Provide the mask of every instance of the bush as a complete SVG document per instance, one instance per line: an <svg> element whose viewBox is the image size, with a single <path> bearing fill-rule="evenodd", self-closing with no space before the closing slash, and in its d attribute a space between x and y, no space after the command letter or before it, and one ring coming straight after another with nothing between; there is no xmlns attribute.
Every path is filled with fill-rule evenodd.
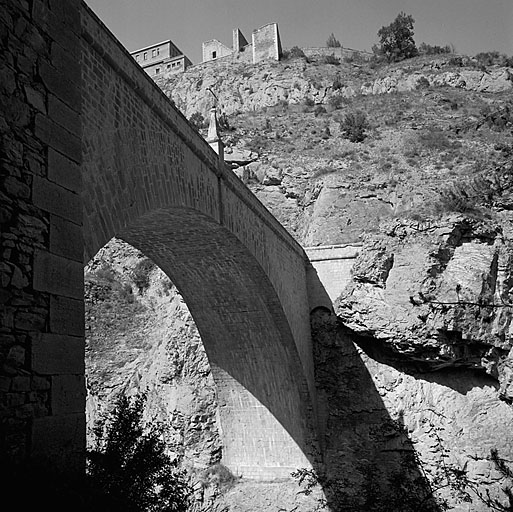
<svg viewBox="0 0 513 512"><path fill-rule="evenodd" d="M150 281L150 274L156 267L155 263L148 258L143 258L137 263L132 272L131 276L140 293L141 293L149 287Z"/></svg>
<svg viewBox="0 0 513 512"><path fill-rule="evenodd" d="M490 128L497 131L501 131L513 127L513 102L511 103L507 103L503 105L487 105L481 109L480 114L484 123Z"/></svg>
<svg viewBox="0 0 513 512"><path fill-rule="evenodd" d="M308 60L302 49L296 46L294 46L288 50L284 51L282 57L284 60L288 60L298 58L302 58L308 61Z"/></svg>
<svg viewBox="0 0 513 512"><path fill-rule="evenodd" d="M334 94L329 97L328 101L328 105L334 109L339 109L344 105L350 102L349 101L349 100L342 95L340 94Z"/></svg>
<svg viewBox="0 0 513 512"><path fill-rule="evenodd" d="M326 55L322 58L322 62L326 64L336 65L340 65L340 59L336 58L335 56L331 54L332 55Z"/></svg>
<svg viewBox="0 0 513 512"><path fill-rule="evenodd" d="M478 54L474 57L479 67L483 67L495 65L502 66L513 66L513 57L508 58L505 54L501 54L497 51L491 51L487 52L482 52Z"/></svg>
<svg viewBox="0 0 513 512"><path fill-rule="evenodd" d="M188 120L191 125L199 132L202 128L206 127L206 124L204 116L200 113L199 112L195 112L190 116Z"/></svg>
<svg viewBox="0 0 513 512"><path fill-rule="evenodd" d="M336 39L333 33L331 33L326 42L326 46L329 47L341 47L341 46L340 42Z"/></svg>
<svg viewBox="0 0 513 512"><path fill-rule="evenodd" d="M327 113L326 109L321 105L317 105L314 111L314 112L315 117L318 117L320 115Z"/></svg>
<svg viewBox="0 0 513 512"><path fill-rule="evenodd" d="M413 26L415 21L411 15L407 15L402 11L391 24L387 26L383 26L378 32L378 36L380 39L380 46L373 47L373 51L377 54L384 56L388 62L395 62L414 57L418 55L418 51L413 36Z"/></svg>
<svg viewBox="0 0 513 512"><path fill-rule="evenodd" d="M450 45L443 46L433 45L428 44L423 42L419 45L418 50L419 54L424 55L432 55L445 54L452 53L452 49Z"/></svg>
<svg viewBox="0 0 513 512"><path fill-rule="evenodd" d="M352 142L362 142L367 136L365 132L369 127L366 115L360 111L346 114L340 125L342 136Z"/></svg>
<svg viewBox="0 0 513 512"><path fill-rule="evenodd" d="M87 472L95 488L101 490L113 505L112 510L123 510L127 512L163 511L172 512L185 512L188 508L191 491L185 480L184 474L176 470L176 465L165 452L165 442L161 441L162 427L153 423L148 431L144 432L142 419L145 401L144 395L139 395L130 401L125 395L121 395L109 417L95 426L96 442L95 449L88 452Z"/></svg>

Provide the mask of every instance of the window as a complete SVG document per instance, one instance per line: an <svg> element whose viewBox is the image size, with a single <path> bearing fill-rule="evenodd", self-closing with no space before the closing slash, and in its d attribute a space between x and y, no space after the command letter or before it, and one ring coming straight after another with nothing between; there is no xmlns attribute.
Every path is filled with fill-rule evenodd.
<svg viewBox="0 0 513 512"><path fill-rule="evenodd" d="M148 56L147 52L144 52L143 57L144 60L147 60L147 56Z"/></svg>
<svg viewBox="0 0 513 512"><path fill-rule="evenodd" d="M138 53L135 57L136 61L139 62L140 60L141 55L139 54Z"/></svg>
<svg viewBox="0 0 513 512"><path fill-rule="evenodd" d="M155 70L155 74L159 74L160 72L160 68L156 68Z"/></svg>
<svg viewBox="0 0 513 512"><path fill-rule="evenodd" d="M212 59L215 59L217 55L217 53L218 52L214 51L212 53Z"/></svg>
<svg viewBox="0 0 513 512"><path fill-rule="evenodd" d="M172 66L170 64L167 64L167 69L168 69Z"/></svg>
<svg viewBox="0 0 513 512"><path fill-rule="evenodd" d="M160 48L157 48L156 51L156 52L157 57L160 53Z"/></svg>

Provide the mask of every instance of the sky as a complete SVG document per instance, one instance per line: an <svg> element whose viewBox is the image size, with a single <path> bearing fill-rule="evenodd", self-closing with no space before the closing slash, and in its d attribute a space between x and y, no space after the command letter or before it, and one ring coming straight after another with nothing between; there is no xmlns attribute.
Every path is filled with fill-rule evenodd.
<svg viewBox="0 0 513 512"><path fill-rule="evenodd" d="M423 42L439 45L453 44L458 53L474 55L480 52L495 50L513 57L513 0L86 0L86 2L128 50L132 51L170 38L194 64L201 62L201 42L216 38L231 48L233 28L239 28L250 43L252 30L271 22L278 23L283 48L323 46L332 32L344 47L370 51L373 44L378 43L377 32L382 26L389 25L401 10L415 18L414 34L417 45Z"/></svg>

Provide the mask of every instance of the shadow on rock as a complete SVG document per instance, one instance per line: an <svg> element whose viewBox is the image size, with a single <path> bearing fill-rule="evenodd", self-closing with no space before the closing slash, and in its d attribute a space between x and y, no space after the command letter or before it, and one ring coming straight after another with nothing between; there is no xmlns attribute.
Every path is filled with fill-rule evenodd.
<svg viewBox="0 0 513 512"><path fill-rule="evenodd" d="M423 471L401 416L394 418L390 416L354 343L352 331L344 327L336 315L325 308L318 308L312 312L311 318L320 418L320 435L323 440L323 469L314 475L305 473L297 475L307 489L317 483L322 486L326 499L325 506L332 511L399 512L432 512L444 510L443 504L438 502L431 486Z"/></svg>

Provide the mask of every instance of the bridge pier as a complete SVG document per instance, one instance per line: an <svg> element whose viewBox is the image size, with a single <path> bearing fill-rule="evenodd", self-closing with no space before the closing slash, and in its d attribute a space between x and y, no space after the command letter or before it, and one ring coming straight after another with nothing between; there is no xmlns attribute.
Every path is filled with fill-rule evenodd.
<svg viewBox="0 0 513 512"><path fill-rule="evenodd" d="M0 155L2 169L0 210L2 261L0 265L0 363L1 422L0 427L0 460L22 461L28 457L51 460L54 466L83 468L84 460L85 415L82 241L82 206L80 194L81 134L80 1L8 0L0 6L2 30L0 68L0 128L3 146Z"/></svg>

